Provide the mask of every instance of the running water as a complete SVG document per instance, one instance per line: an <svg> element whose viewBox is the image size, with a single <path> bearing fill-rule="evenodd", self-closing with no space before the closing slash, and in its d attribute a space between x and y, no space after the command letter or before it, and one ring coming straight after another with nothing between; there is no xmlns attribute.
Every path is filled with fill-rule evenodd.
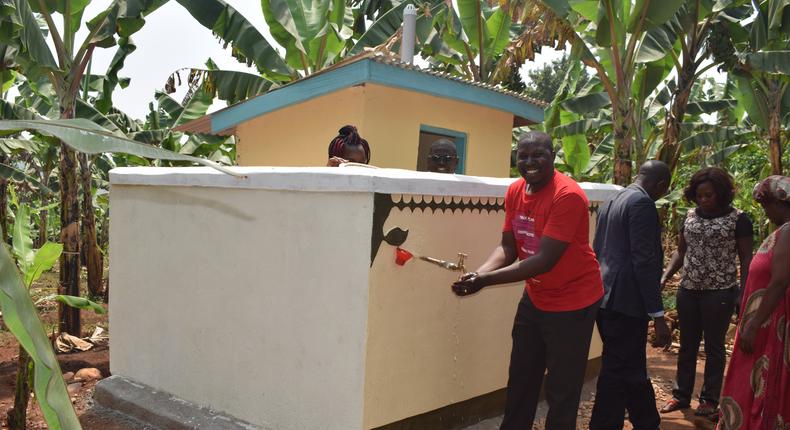
<svg viewBox="0 0 790 430"><path fill-rule="evenodd" d="M458 328L460 317L460 305L462 298L455 295L455 309L453 321L452 334L454 342L453 349L452 377L454 385L458 387L463 387L463 384L459 375L458 355L460 350L460 338L458 334ZM453 398L451 402L455 403L458 399ZM453 390L453 392L457 392L457 390Z"/></svg>

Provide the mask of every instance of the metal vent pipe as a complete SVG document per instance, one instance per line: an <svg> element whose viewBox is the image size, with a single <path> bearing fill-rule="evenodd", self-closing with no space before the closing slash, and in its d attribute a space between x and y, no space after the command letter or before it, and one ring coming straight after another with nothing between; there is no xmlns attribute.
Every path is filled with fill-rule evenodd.
<svg viewBox="0 0 790 430"><path fill-rule="evenodd" d="M400 50L400 54L401 62L412 64L413 62L414 52L416 40L416 28L417 8L412 4L408 4L405 8L403 14L403 29Z"/></svg>

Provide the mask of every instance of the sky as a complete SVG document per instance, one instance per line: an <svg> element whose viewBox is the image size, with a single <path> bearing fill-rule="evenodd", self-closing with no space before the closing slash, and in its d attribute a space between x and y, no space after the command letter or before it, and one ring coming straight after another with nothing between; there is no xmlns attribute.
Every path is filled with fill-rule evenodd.
<svg viewBox="0 0 790 430"><path fill-rule="evenodd" d="M182 7L176 1L170 1L147 17L144 27L131 37L138 49L128 57L119 76L132 78L130 84L126 89L117 88L113 96L114 103L123 111L136 118L143 119L148 112L148 105L154 98L154 91L163 89L168 77L179 68L192 67L203 67L209 57L222 69L257 72L234 59L230 54L230 49L223 50L221 42L207 29L201 25ZM270 37L261 10L260 2L249 0L226 0L264 34L273 46L277 46ZM92 73L103 74L115 52L115 47L108 49L95 49ZM525 69L540 67L543 63L562 56L560 52L545 47L542 53L536 56L535 62L525 65ZM83 16L89 20L110 5L111 0L93 0ZM83 41L87 32L83 27L76 40ZM214 103L212 111L224 107L224 103ZM184 93L183 89L175 94L177 100Z"/></svg>

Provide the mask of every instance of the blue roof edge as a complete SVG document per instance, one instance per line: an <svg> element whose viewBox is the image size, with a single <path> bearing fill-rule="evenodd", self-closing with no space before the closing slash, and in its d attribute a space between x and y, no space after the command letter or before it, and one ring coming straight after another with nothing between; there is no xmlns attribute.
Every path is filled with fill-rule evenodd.
<svg viewBox="0 0 790 430"><path fill-rule="evenodd" d="M472 84L436 76L426 73L377 62L371 59L363 59L349 64L294 83L211 114L211 132L216 133L261 115L326 94L345 88L367 82L402 89L412 90L436 96L484 106L509 113L535 123L543 122L544 113L541 107L515 97L485 88L477 87Z"/></svg>

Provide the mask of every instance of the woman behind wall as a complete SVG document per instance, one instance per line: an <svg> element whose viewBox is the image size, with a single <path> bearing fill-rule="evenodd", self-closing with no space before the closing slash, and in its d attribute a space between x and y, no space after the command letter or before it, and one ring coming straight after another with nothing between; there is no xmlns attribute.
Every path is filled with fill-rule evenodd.
<svg viewBox="0 0 790 430"><path fill-rule="evenodd" d="M779 227L763 242L751 264L742 302L742 310L734 347L721 398L721 415L718 428L728 430L785 429L790 428L790 296L787 291L790 284L790 177L772 176L756 185L753 196L760 203L771 222Z"/></svg>
<svg viewBox="0 0 790 430"><path fill-rule="evenodd" d="M676 299L680 332L680 350L678 358L676 380L672 398L659 410L663 413L690 407L695 382L697 355L703 336L706 357L703 383L695 415L706 416L714 414L717 408L725 369L725 339L734 309L747 276L752 253L753 239L753 228L750 220L743 212L731 206L735 191L733 180L727 172L717 167L708 167L695 172L683 194L687 201L696 205L695 209L690 209L680 231L677 248L662 278L662 286L682 267L683 275ZM738 279L738 260L740 264L741 275Z"/></svg>
<svg viewBox="0 0 790 430"><path fill-rule="evenodd" d="M345 125L338 131L338 135L331 140L328 149L328 158L327 167L337 167L343 164L351 162L361 164L368 164L370 161L370 149L367 141L360 136L356 127L352 125Z"/></svg>

